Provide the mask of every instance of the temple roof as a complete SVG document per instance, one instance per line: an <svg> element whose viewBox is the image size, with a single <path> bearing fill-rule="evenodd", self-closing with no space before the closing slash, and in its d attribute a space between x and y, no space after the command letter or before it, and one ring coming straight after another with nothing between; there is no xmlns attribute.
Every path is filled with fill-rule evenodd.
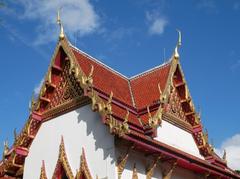
<svg viewBox="0 0 240 179"><path fill-rule="evenodd" d="M162 91L165 87L170 68L171 61L168 62L141 73L129 78L116 71L110 67L101 62L95 58L80 50L72 45L71 46L78 62L85 74L89 74L92 66L94 66L94 71L93 76L94 86L106 94L110 94L111 90L113 93L115 98L121 102L130 106L136 108L140 109L149 105L159 98L159 95L155 96L158 92L158 88L157 84L161 84Z"/></svg>
<svg viewBox="0 0 240 179"><path fill-rule="evenodd" d="M145 148L144 152L154 153L160 152L169 157L175 157L183 167L202 173L211 171L214 176L232 176L236 178L240 178L232 170L228 168L226 162L213 153L213 148L208 140L208 135L204 133L200 118L194 107L181 66L179 59L178 49L179 43L168 62L129 78L114 70L93 57L75 47L68 41L66 37L61 36L58 43L38 98L32 102L31 114L23 129L16 139L12 148L5 151L5 155L6 162L0 165L0 172L21 173L21 166L24 165L24 160L28 153L28 150L42 123L64 113L77 108L82 105L91 104L93 111L99 112L103 119L103 123L109 127L112 134L131 142L136 143L139 149ZM191 155L184 151L172 147L154 139L156 136L156 130L160 126L163 119L190 133L193 137L200 154L204 157L204 160ZM67 74L69 86L62 88L61 83L67 84L64 81ZM62 99L71 96L73 98L69 100ZM60 86L62 91L58 92Z"/></svg>

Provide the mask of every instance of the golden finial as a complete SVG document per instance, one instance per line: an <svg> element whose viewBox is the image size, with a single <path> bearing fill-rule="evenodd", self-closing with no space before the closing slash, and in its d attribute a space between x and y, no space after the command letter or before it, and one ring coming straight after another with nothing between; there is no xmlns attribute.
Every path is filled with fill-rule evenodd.
<svg viewBox="0 0 240 179"><path fill-rule="evenodd" d="M160 95L159 99L161 100L159 101L164 103L166 98L166 95L163 95L163 92L162 92L160 83L158 83L159 97Z"/></svg>
<svg viewBox="0 0 240 179"><path fill-rule="evenodd" d="M4 140L4 145L3 154L3 158L6 158L4 157L8 154L9 150L9 147L7 139L5 142Z"/></svg>
<svg viewBox="0 0 240 179"><path fill-rule="evenodd" d="M225 148L224 151L222 159L226 162L227 161L226 157L227 159L226 155L227 156Z"/></svg>
<svg viewBox="0 0 240 179"><path fill-rule="evenodd" d="M179 55L178 50L182 43L180 42L182 42L182 38L181 31L177 29L176 30L178 33L178 40L177 44L175 48L174 56L177 60L179 57Z"/></svg>
<svg viewBox="0 0 240 179"><path fill-rule="evenodd" d="M18 129L14 128L14 139L16 142L17 138L17 130Z"/></svg>
<svg viewBox="0 0 240 179"><path fill-rule="evenodd" d="M182 38L181 31L177 29L176 29L178 33L179 37L178 35L178 42L177 46L180 47L182 43Z"/></svg>
<svg viewBox="0 0 240 179"><path fill-rule="evenodd" d="M147 107L148 117L151 118L152 118L152 116L148 105Z"/></svg>
<svg viewBox="0 0 240 179"><path fill-rule="evenodd" d="M60 12L61 8L59 8L57 14L57 23L60 27L60 31L59 38L62 39L63 39L65 35L64 36L64 31L62 23L60 16Z"/></svg>
<svg viewBox="0 0 240 179"><path fill-rule="evenodd" d="M31 112L34 108L35 104L35 100L34 93L33 93L31 98L31 102L29 102L29 111Z"/></svg>
<svg viewBox="0 0 240 179"><path fill-rule="evenodd" d="M160 96L162 93L160 83L158 83L158 88Z"/></svg>
<svg viewBox="0 0 240 179"><path fill-rule="evenodd" d="M208 130L206 128L205 131L203 134L204 139L207 144L208 142Z"/></svg>
<svg viewBox="0 0 240 179"><path fill-rule="evenodd" d="M127 123L128 121L129 115L129 111L127 109L127 112L124 118L124 123Z"/></svg>
<svg viewBox="0 0 240 179"><path fill-rule="evenodd" d="M112 90L111 92L108 100L108 104L111 104L112 102L113 94Z"/></svg>

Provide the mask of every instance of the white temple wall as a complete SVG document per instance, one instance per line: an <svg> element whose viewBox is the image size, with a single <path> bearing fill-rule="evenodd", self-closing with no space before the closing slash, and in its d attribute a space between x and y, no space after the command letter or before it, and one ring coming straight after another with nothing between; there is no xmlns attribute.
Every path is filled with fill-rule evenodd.
<svg viewBox="0 0 240 179"><path fill-rule="evenodd" d="M201 159L204 159L203 155L202 157L201 155L192 135L192 134L164 120L162 122L162 126L159 126L157 129L157 137L154 139L166 144L167 144L180 150L190 154Z"/></svg>
<svg viewBox="0 0 240 179"><path fill-rule="evenodd" d="M92 112L91 107L88 105L55 118L42 124L30 148L29 154L25 161L24 172L24 179L39 179L42 162L44 159L47 176L48 178L52 178L58 158L60 142L61 142L61 136L63 136L66 152L70 166L74 175L79 168L80 164L80 156L82 152L82 147L84 148L87 161L92 177L95 178L97 174L99 178L103 178L107 176L110 178L115 178L115 162L114 137L110 135L109 130L101 121L99 114Z"/></svg>

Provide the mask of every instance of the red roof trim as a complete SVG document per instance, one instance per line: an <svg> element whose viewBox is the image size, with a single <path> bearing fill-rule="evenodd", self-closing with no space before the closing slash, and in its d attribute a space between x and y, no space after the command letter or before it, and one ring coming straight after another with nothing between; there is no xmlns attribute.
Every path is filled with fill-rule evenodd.
<svg viewBox="0 0 240 179"><path fill-rule="evenodd" d="M160 142L146 137L147 136L139 135L138 133L131 131L131 133L122 137L126 139L126 140L131 141L142 146L152 150L152 151L159 152L172 157L175 158L179 159L185 162L190 164L188 165L194 165L219 176L219 175L224 177L224 175L227 176L235 178L240 178L240 176L234 173L231 173L222 168L212 164L204 160L198 158L189 154L172 147Z"/></svg>

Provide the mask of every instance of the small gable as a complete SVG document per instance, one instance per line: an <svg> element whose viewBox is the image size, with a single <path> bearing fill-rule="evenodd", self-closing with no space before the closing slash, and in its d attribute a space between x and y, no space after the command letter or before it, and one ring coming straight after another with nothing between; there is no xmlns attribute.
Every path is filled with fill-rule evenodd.
<svg viewBox="0 0 240 179"><path fill-rule="evenodd" d="M84 148L82 148L82 153L80 163L80 168L78 172L77 171L76 179L93 179L91 175L90 171L88 167L87 160L85 154Z"/></svg>
<svg viewBox="0 0 240 179"><path fill-rule="evenodd" d="M52 63L49 68L48 72L46 76L45 81L42 87L39 95L39 99L33 105L34 110L40 113L43 113L44 118L52 117L60 114L66 111L71 110L71 107L74 107L84 105L90 103L90 99L84 95L84 91L81 87L80 84L74 74L70 73L72 66L71 62L69 58L61 47L59 47L56 54L53 59Z"/></svg>
<svg viewBox="0 0 240 179"><path fill-rule="evenodd" d="M53 174L53 179L57 178L66 179L73 179L74 177L73 173L72 172L71 168L68 161L67 155L65 149L63 138L61 139L61 143L59 147L59 153L58 160L56 165L55 170Z"/></svg>

